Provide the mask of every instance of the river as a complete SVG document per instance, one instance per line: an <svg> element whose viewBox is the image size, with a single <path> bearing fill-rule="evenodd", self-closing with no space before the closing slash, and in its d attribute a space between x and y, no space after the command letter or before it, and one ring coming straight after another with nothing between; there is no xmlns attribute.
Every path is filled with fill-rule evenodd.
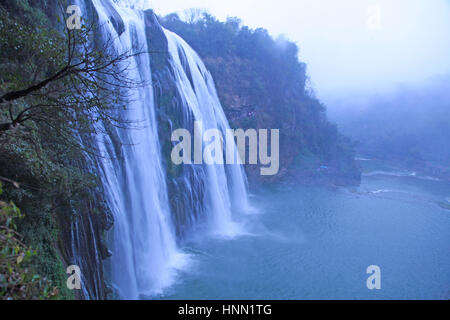
<svg viewBox="0 0 450 320"><path fill-rule="evenodd" d="M245 233L232 239L213 237L192 238L181 245L184 252L190 255L190 263L187 269L179 273L176 283L157 298L168 299L450 299L450 212L437 203L450 203L450 183L392 168L378 161L360 159L365 172L361 187L336 189L295 185L282 185L260 188L252 194L251 201L256 209L254 213L236 218L245 229ZM369 290L365 284L369 275L366 271L369 265L378 265L381 270L381 290Z"/></svg>

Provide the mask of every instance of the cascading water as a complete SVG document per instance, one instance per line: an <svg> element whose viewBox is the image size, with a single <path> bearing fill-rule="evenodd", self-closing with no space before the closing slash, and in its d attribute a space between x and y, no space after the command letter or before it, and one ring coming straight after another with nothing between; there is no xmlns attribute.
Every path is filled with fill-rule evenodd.
<svg viewBox="0 0 450 320"><path fill-rule="evenodd" d="M189 114L193 114L193 120L201 122L204 130L214 128L220 129L224 138L229 125L218 98L212 77L195 51L181 38L168 30L163 30L168 42L168 50L171 58L170 62L175 76L175 82L184 106L185 118L189 118ZM240 232L239 227L232 222L231 215L232 206L244 211L248 210L245 176L241 165L215 165L204 165L206 176L205 210L212 221L215 233L228 236L232 236Z"/></svg>
<svg viewBox="0 0 450 320"><path fill-rule="evenodd" d="M132 97L128 106L119 116L139 124L139 128L126 130L108 126L102 128L109 135L98 135L97 140L99 149L109 157L99 160L98 164L109 207L114 216L114 225L110 241L113 253L110 262L111 281L119 298L138 299L159 294L174 281L176 270L183 267L188 257L177 248L177 219L171 211L168 186L171 180L166 171L160 141L170 141L170 136L159 135L152 80L150 54L139 54L126 62L130 64L128 77L147 86L127 89ZM229 126L218 99L212 78L199 57L180 37L164 29L167 42L171 71L175 78L178 95L182 101L182 109L191 126L194 120L202 121L205 128L217 128L224 132ZM205 173L192 176L185 182L186 190L198 205L214 233L233 236L239 231L231 216L232 208L247 208L246 182L242 166L205 165L201 169ZM101 26L101 38L114 38L114 50L121 53L130 50L136 52L149 52L145 16L144 12L121 6L108 0L92 0ZM192 207L181 202L181 210L188 219L198 214ZM200 191L199 186L203 186L202 196L197 197L191 196Z"/></svg>
<svg viewBox="0 0 450 320"><path fill-rule="evenodd" d="M113 255L111 259L111 274L113 283L120 298L137 299L144 295L150 295L158 293L171 282L172 270L182 258L177 251L166 194L166 188L163 169L161 167L158 136L156 129L153 101L151 86L131 89L133 98L128 106L124 117L139 124L143 128L126 130L108 127L109 136L101 136L105 141L99 141L100 146L113 160L103 160L101 164L104 183L110 208L114 214L115 222L113 234ZM103 2L94 0L93 3L97 11L105 35L115 39L114 46L119 53L130 49L147 51L144 24L141 12L115 6L125 26L123 33L119 36L109 20L107 8L103 7ZM131 59L128 77L143 83L148 83L151 70L148 55L143 54ZM120 154L112 146L122 142Z"/></svg>

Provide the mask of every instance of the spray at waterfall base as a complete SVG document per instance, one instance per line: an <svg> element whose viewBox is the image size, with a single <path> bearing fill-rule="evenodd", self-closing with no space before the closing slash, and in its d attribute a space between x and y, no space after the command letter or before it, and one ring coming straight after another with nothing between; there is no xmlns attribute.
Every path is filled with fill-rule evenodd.
<svg viewBox="0 0 450 320"><path fill-rule="evenodd" d="M241 165L245 164L256 165L261 164L260 173L263 176L271 176L276 175L279 171L279 129L270 129L270 150L269 148L268 129L248 129L245 131L242 129L230 129L222 130L215 128L204 130L202 121L194 121L194 128L193 139L190 131L186 129L177 129L173 131L171 138L171 142L179 142L172 148L171 159L175 165L207 164L208 165Z"/></svg>

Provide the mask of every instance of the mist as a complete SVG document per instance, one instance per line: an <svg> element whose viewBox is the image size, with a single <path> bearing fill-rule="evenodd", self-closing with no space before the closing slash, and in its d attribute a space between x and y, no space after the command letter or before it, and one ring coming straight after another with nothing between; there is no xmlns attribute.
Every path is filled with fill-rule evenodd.
<svg viewBox="0 0 450 320"><path fill-rule="evenodd" d="M368 152L384 158L405 157L416 160L446 163L450 157L448 138L444 133L450 124L450 89L450 2L442 0L424 1L351 0L289 1L285 0L241 1L232 0L225 2L202 0L172 1L149 0L146 4L161 15L177 11L182 18L183 10L194 7L204 9L222 21L235 16L242 20L242 25L265 28L282 45L285 39L295 42L300 48L299 59L307 64L308 85L320 101L326 106L329 119L337 125L339 129L356 143L358 152Z"/></svg>
<svg viewBox="0 0 450 320"><path fill-rule="evenodd" d="M206 9L213 15L224 21L229 16L236 16L242 19L244 25L248 25L253 28L261 27L267 29L275 37L282 34L300 46L300 59L307 63L310 84L315 90L319 98L326 103L329 110L337 107L336 101L349 96L362 96L392 92L397 86L405 84L416 85L424 83L434 76L450 74L450 2L443 0L424 1L418 0L409 1L405 0L392 1L386 0L345 0L341 1L325 0L314 1L264 0L260 1L250 0L243 1L231 0L226 2L211 0L175 0L170 2L161 0L147 0L147 6L152 8L160 15L175 12L181 12L185 9L194 7Z"/></svg>
<svg viewBox="0 0 450 320"><path fill-rule="evenodd" d="M450 158L449 134L450 122L450 93L449 88L450 76L440 76L418 85L406 85L398 86L390 93L361 97L352 102L344 99L337 103L335 108L329 112L330 118L336 122L343 133L356 141L358 152L384 159L396 158L400 160L429 161L437 162L443 165L447 165Z"/></svg>

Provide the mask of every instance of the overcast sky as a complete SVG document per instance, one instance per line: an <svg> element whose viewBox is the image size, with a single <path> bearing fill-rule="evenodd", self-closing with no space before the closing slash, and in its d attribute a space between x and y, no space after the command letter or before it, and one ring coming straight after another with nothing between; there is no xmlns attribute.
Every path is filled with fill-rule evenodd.
<svg viewBox="0 0 450 320"><path fill-rule="evenodd" d="M253 0L143 0L159 14L165 14L193 7L206 9L222 21L229 16L236 16L242 19L244 24L253 27L265 27L274 37L283 34L300 45L300 59L308 64L308 72L318 96L325 101L355 93L381 93L392 89L401 83L421 83L434 76L450 73L450 0Z"/></svg>

